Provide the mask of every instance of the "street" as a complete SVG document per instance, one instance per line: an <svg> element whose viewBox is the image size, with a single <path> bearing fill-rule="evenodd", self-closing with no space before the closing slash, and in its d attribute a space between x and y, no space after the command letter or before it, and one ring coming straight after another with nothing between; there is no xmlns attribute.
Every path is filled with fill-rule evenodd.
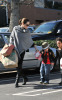
<svg viewBox="0 0 62 100"><path fill-rule="evenodd" d="M15 80L15 76L14 78L10 78L0 79L0 100L35 100L33 99L38 100L62 100L62 86L59 86L58 84L60 81L60 73L59 73L55 72L57 73L52 73L50 76L50 84L46 85L42 84L44 85L40 84L40 78L39 74L35 75L30 75L32 76L28 75L28 81L26 85L22 85L22 78L20 78L20 84L19 82L20 87L19 88L15 88L14 84Z"/></svg>

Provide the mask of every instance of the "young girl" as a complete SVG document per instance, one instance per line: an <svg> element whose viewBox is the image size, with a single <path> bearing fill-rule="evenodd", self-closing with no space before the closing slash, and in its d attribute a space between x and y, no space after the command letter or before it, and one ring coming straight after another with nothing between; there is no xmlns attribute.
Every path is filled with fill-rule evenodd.
<svg viewBox="0 0 62 100"><path fill-rule="evenodd" d="M58 64L60 68L60 60L62 57L62 38L58 37L56 40L56 42L58 49L56 51L56 59L55 57L56 63L58 60ZM62 81L58 84L61 85L62 85ZM61 77L62 77L62 76L61 75Z"/></svg>

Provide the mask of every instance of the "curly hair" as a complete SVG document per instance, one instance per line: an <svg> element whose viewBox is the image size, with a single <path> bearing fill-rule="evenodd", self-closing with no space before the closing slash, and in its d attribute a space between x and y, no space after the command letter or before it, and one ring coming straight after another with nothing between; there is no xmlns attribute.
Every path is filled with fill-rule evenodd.
<svg viewBox="0 0 62 100"><path fill-rule="evenodd" d="M62 38L58 37L57 39L56 37L56 42L59 41L62 43Z"/></svg>

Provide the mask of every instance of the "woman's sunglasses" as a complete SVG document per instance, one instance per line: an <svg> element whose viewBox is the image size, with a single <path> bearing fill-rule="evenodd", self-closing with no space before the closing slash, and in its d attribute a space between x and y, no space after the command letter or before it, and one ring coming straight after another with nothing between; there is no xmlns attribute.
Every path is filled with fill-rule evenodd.
<svg viewBox="0 0 62 100"><path fill-rule="evenodd" d="M29 24L26 24L26 26L29 26Z"/></svg>

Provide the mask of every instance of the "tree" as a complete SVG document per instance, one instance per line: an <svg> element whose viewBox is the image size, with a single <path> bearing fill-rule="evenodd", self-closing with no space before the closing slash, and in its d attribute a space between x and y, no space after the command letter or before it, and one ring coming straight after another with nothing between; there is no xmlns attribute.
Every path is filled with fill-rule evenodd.
<svg viewBox="0 0 62 100"><path fill-rule="evenodd" d="M14 26L17 25L18 25L18 20L20 19L19 10L19 4L23 5L21 4L29 5L33 3L35 1L33 0L11 0L11 13L10 20L9 31L11 32Z"/></svg>
<svg viewBox="0 0 62 100"><path fill-rule="evenodd" d="M11 13L10 20L9 31L11 32L14 26L18 24L19 16L20 16L19 13L19 4L20 0L11 0Z"/></svg>

